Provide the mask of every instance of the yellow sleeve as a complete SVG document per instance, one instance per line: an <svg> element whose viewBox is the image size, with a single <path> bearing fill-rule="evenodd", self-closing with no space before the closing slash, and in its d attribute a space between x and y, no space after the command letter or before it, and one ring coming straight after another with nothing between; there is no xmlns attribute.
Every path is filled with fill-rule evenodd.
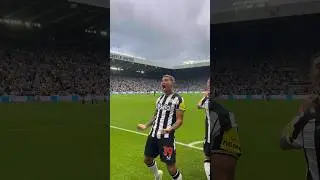
<svg viewBox="0 0 320 180"><path fill-rule="evenodd" d="M185 103L183 98L181 98L181 102L179 104L177 109L184 111L186 110L186 108Z"/></svg>
<svg viewBox="0 0 320 180"><path fill-rule="evenodd" d="M287 145L289 145L292 147L297 148L299 147L300 149L303 145L303 141L302 132L309 119L311 119L311 117L309 113L301 113L301 114L297 116L290 122L286 125L283 131L281 139L284 141L286 141Z"/></svg>
<svg viewBox="0 0 320 180"><path fill-rule="evenodd" d="M292 138L292 136L294 128L294 121L290 121L285 127L283 130L282 135L283 136L287 137L288 138Z"/></svg>

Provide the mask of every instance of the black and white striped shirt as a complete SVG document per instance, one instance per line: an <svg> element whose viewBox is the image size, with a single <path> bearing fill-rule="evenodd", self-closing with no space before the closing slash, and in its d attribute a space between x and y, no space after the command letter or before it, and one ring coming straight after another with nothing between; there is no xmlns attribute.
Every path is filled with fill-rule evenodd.
<svg viewBox="0 0 320 180"><path fill-rule="evenodd" d="M210 134L210 138L213 139L215 138L213 137L219 136L222 131L227 131L232 128L236 128L237 132L238 130L238 125L235 119L235 117L233 113L229 111L221 105L214 100L209 100L209 112L210 130L209 128Z"/></svg>
<svg viewBox="0 0 320 180"><path fill-rule="evenodd" d="M209 112L209 98L207 97L205 97L201 99L200 108L204 109L206 114L205 123L205 142L210 143L210 139L209 136L210 138L211 126Z"/></svg>
<svg viewBox="0 0 320 180"><path fill-rule="evenodd" d="M302 148L304 151L305 157L307 164L307 180L320 180L320 107L316 108L312 108L301 113L293 119L293 121L288 124L284 132L286 134L281 137L281 146L285 149L298 149Z"/></svg>
<svg viewBox="0 0 320 180"><path fill-rule="evenodd" d="M157 99L156 104L156 115L155 120L153 123L152 128L149 135L153 137L155 137L159 139L164 138L174 138L174 132L173 132L169 134L162 134L162 131L167 128L170 128L176 121L176 111L179 110L185 111L185 106L184 101L182 97L176 93L173 93L169 95L164 94Z"/></svg>

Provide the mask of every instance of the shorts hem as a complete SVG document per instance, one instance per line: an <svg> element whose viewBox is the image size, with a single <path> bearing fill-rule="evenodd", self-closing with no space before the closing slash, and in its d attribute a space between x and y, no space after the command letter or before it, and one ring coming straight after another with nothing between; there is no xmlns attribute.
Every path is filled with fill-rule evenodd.
<svg viewBox="0 0 320 180"><path fill-rule="evenodd" d="M214 154L220 154L230 156L236 158L238 160L240 158L241 154L238 154L234 153L221 150L211 150L211 153Z"/></svg>

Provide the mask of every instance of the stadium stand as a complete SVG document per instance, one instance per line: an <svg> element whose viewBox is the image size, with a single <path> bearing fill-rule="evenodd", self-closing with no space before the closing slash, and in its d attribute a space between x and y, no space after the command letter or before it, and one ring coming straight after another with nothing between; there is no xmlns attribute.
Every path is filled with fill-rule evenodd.
<svg viewBox="0 0 320 180"><path fill-rule="evenodd" d="M199 65L196 63L191 64L187 64L180 66L170 68L159 65L150 61L144 60L140 58L136 58L132 56L119 53L112 52L111 57L111 73L110 82L111 92L119 93L128 92L147 92L160 91L160 82L162 75L166 74L170 74L175 76L176 80L176 91L202 91L205 89L206 81L209 76L209 61L206 62ZM194 76L189 76L191 72Z"/></svg>
<svg viewBox="0 0 320 180"><path fill-rule="evenodd" d="M15 49L8 49L0 51L1 64L0 65L1 70L0 77L2 89L1 94L4 95L15 95L19 96L32 95L40 95L44 96L55 95L63 95L78 94L79 90L89 93L93 91L100 95L107 95L108 80L108 70L105 59L102 55L98 55L94 53L82 53L78 50L49 49L43 48L36 49L38 48L24 49L17 48Z"/></svg>
<svg viewBox="0 0 320 180"><path fill-rule="evenodd" d="M234 23L218 24L214 25L215 32L212 36L215 50L213 58L216 65L214 75L214 86L218 87L220 93L227 95L304 95L310 92L311 83L309 80L309 69L311 66L310 61L312 56L320 51L319 40L317 33L320 29L319 23L317 23L320 19L320 15L305 15L303 16L297 16L277 18L253 21L247 21Z"/></svg>
<svg viewBox="0 0 320 180"><path fill-rule="evenodd" d="M109 18L105 8L65 1L45 1L47 2L35 1L16 2L6 1L6 6L0 6L0 26L1 30L0 37L0 95L31 96L52 96L56 95L63 96L70 95L93 94L101 96L105 96L109 94L109 64L106 49L109 49L107 31L105 21ZM24 21L19 19L27 19L31 21Z"/></svg>

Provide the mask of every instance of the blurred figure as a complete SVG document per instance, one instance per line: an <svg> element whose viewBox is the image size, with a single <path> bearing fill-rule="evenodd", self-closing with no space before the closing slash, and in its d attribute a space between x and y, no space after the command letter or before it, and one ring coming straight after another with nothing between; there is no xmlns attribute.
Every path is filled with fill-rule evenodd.
<svg viewBox="0 0 320 180"><path fill-rule="evenodd" d="M299 115L294 118L285 128L281 137L280 141L280 145L281 149L285 150L296 149L303 149L305 156L307 164L307 170L306 180L319 180L320 178L320 114L320 56L316 56L312 64L311 72L312 88L312 92L301 107L300 110Z"/></svg>
<svg viewBox="0 0 320 180"><path fill-rule="evenodd" d="M237 160L242 154L240 146L240 141L238 133L238 126L235 119L234 114L225 108L216 101L216 94L214 93L209 95L209 118L210 130L209 128L210 136L210 162L211 164L210 169L210 173L211 179L216 180L234 180L235 176ZM211 89L211 92L217 92L215 91ZM210 84L211 88L213 86Z"/></svg>
<svg viewBox="0 0 320 180"><path fill-rule="evenodd" d="M209 112L209 103L210 85L210 78L207 82L207 86L203 96L201 100L199 101L197 107L199 108L197 109L202 109L204 110L206 115L205 122L205 135L203 147L204 157L204 168L206 175L207 179L210 180L210 141L211 139L209 138L211 133L210 132L211 128Z"/></svg>

